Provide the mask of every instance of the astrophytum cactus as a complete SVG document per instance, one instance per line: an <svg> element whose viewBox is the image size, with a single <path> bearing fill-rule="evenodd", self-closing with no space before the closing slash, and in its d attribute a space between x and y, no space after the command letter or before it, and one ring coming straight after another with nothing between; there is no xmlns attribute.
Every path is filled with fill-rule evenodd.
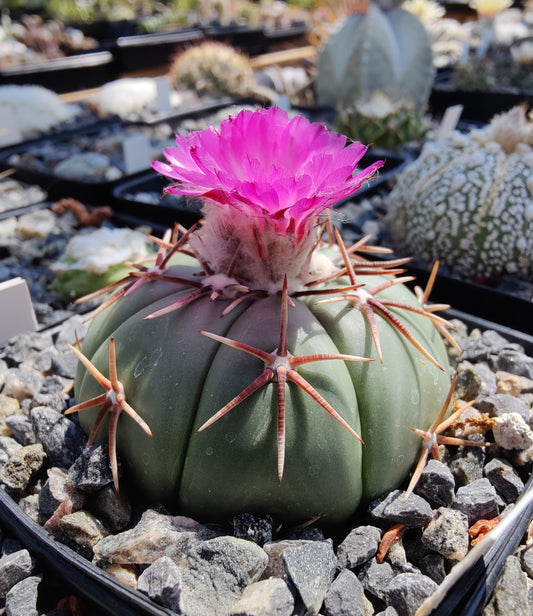
<svg viewBox="0 0 533 616"><path fill-rule="evenodd" d="M428 262L438 259L458 274L480 282L492 282L507 273L518 274L532 280L533 274L533 126L522 107L517 107L506 113L495 117L489 125L466 134L455 132L447 139L426 143L419 158L408 166L400 175L396 186L388 198L388 223L397 248Z"/></svg>
<svg viewBox="0 0 533 616"><path fill-rule="evenodd" d="M166 162L153 163L156 170L174 181L167 191L204 198L204 225L163 238L155 265L139 265L139 271L107 290L113 292L91 324L81 351L74 350L82 361L76 381L76 410L92 441L107 414L111 465L118 482L115 439L125 478L144 499L161 501L173 510L203 519L226 519L237 512L267 513L285 523L301 523L318 517L324 525L347 520L362 501L399 485L407 477L420 448L420 439L410 428L427 429L439 412L449 388L447 356L437 328L443 325L431 308L421 304L396 275L404 261L369 261L366 241L347 249L337 233L337 244L321 242L325 209L351 194L374 175L381 163L358 167L366 148L299 116L292 119L278 107L263 110L243 111L214 128L177 137L177 146L165 150Z"/></svg>

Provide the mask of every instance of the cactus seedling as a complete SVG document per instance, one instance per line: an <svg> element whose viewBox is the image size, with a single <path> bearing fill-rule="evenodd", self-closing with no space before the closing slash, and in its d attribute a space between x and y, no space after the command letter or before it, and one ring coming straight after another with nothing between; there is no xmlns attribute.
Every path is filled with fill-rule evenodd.
<svg viewBox="0 0 533 616"><path fill-rule="evenodd" d="M117 375L131 404L153 432L151 438L123 412L119 416L116 443L125 472L145 499L159 500L185 514L204 519L221 519L239 512L267 513L288 523L301 523L319 516L324 525L349 520L360 503L402 483L415 460L420 443L409 428L430 426L449 388L446 351L434 323L438 317L424 308L395 275L402 262L374 262L366 258L369 249L363 241L352 249L321 242L324 210L355 191L378 170L379 162L363 169L359 165L366 148L303 118L291 118L279 108L242 112L214 128L177 137L177 146L166 150L167 163L155 162L154 167L173 181L168 191L205 198L205 221L175 250L163 241L163 249L174 253L140 288L126 294L121 291L133 282L131 273L115 291L107 308L92 321L82 349L84 356L103 373L107 370L110 337L116 346ZM99 384L82 363L75 383L78 404L102 394ZM79 419L89 432L98 411L82 411Z"/></svg>

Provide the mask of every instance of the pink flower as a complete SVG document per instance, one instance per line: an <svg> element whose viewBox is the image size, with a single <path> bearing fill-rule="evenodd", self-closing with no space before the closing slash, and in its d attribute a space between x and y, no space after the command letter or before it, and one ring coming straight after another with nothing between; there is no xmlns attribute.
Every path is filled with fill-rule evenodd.
<svg viewBox="0 0 533 616"><path fill-rule="evenodd" d="M177 182L166 190L178 194L204 197L221 208L235 210L252 219L264 219L278 234L294 234L297 243L325 209L357 191L363 182L372 178L383 161L379 161L360 171L356 166L368 148L359 143L346 144L346 137L328 130L320 123L312 123L300 115L289 120L287 112L275 107L253 111L245 110L223 122L218 130L212 127L183 136L176 136L176 147L168 147L164 153L169 164L157 161L152 164L155 170Z"/></svg>

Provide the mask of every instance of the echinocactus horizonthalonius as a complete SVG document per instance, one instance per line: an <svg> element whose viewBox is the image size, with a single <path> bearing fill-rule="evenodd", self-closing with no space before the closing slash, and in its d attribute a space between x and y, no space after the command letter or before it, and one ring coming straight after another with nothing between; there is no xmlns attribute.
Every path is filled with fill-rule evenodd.
<svg viewBox="0 0 533 616"><path fill-rule="evenodd" d="M444 323L404 285L405 277L396 277L406 260L382 262L369 260L365 239L347 249L337 233L337 243L321 241L326 209L353 193L374 175L382 162L359 166L367 148L298 115L291 119L279 108L246 110L214 127L176 138L177 145L165 151L167 162L154 162L154 168L174 182L167 191L204 199L204 225L165 235L154 266L139 266L139 271L107 289L113 292L91 324L81 351L75 350L81 362L76 381L76 410L92 441L107 414L111 463L118 488L116 445L126 477L145 500L159 501L179 512L202 519L225 519L239 512L266 513L285 523L300 523L318 517L324 526L348 520L361 502L401 485L419 453L420 441L410 428L427 429L444 405L450 384L446 351L438 330Z"/></svg>
<svg viewBox="0 0 533 616"><path fill-rule="evenodd" d="M418 159L406 167L388 198L388 224L397 249L430 263L437 259L462 276L482 282L496 281L505 273L517 274L531 280L533 276L533 125L526 115L525 108L518 106L506 113L494 117L490 124L481 129L475 129L466 134L455 132L445 140L427 143Z"/></svg>

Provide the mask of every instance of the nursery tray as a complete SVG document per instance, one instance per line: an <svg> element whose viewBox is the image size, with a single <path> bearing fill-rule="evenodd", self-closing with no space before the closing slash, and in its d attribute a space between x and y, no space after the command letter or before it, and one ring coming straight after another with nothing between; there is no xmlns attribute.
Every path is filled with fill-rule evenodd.
<svg viewBox="0 0 533 616"><path fill-rule="evenodd" d="M433 87L430 95L429 106L433 115L441 117L448 107L458 105L463 105L462 117L463 119L481 122L489 122L494 115L507 111L517 105L524 103L529 107L533 99L533 92L527 91L506 92L498 91L472 91L458 90L448 82L436 82Z"/></svg>
<svg viewBox="0 0 533 616"><path fill-rule="evenodd" d="M169 32L118 37L113 48L120 72L141 70L169 64L177 53L186 47L186 45L204 38L204 34L200 28L191 28Z"/></svg>
<svg viewBox="0 0 533 616"><path fill-rule="evenodd" d="M238 26L240 25L230 26L224 26L213 24L202 27L204 38L219 41L227 44L238 49L242 52L249 56L259 55L265 53L267 49L267 45L264 28L260 27Z"/></svg>
<svg viewBox="0 0 533 616"><path fill-rule="evenodd" d="M205 125L218 120L215 114L227 111L232 113L233 107L224 99L176 114L164 121L150 123L144 122L124 122L114 119L82 130L65 132L59 135L34 140L0 150L0 169L14 168L16 177L29 183L35 183L45 188L52 200L64 197L73 197L96 204L103 203L111 199L112 191L117 183L136 176L150 169L151 161L162 157L162 150L166 147L175 145L175 132L187 132L189 127L186 123L191 120L196 122L205 120ZM67 160L75 154L106 153L110 158L110 165L118 171L112 179L108 176L80 177L67 177L59 175L55 172L56 165ZM134 172L127 171L121 144L124 136L142 134L148 138L150 150L145 162Z"/></svg>
<svg viewBox="0 0 533 616"><path fill-rule="evenodd" d="M101 86L105 83L118 77L117 67L112 54L108 51L98 51L49 60L44 62L6 68L0 71L0 84L16 84L20 85L27 84L40 85L58 93L64 93L84 89L89 89Z"/></svg>

